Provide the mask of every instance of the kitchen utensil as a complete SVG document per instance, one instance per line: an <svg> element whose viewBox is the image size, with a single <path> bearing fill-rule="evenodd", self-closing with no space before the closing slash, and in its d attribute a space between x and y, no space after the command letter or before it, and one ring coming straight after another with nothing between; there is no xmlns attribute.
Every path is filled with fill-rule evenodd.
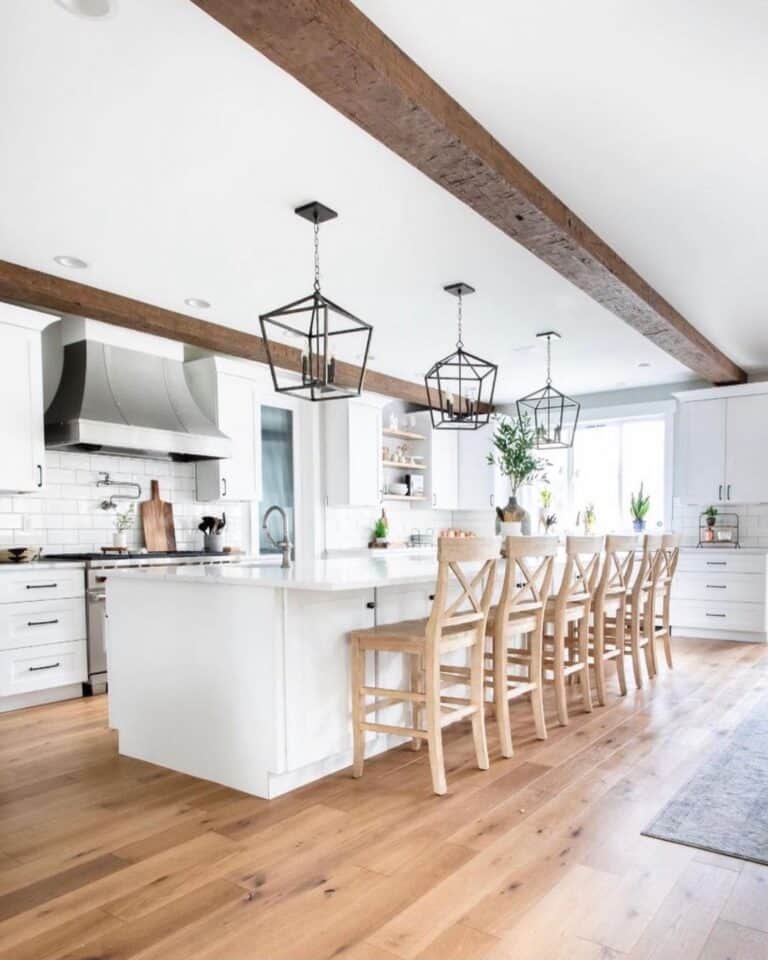
<svg viewBox="0 0 768 960"><path fill-rule="evenodd" d="M159 480L151 480L151 499L140 503L140 511L145 543L148 550L160 552L176 551L176 543L172 503L161 501L159 491Z"/></svg>
<svg viewBox="0 0 768 960"><path fill-rule="evenodd" d="M221 553L223 550L223 535L218 533L205 534L204 541L204 550L209 553Z"/></svg>

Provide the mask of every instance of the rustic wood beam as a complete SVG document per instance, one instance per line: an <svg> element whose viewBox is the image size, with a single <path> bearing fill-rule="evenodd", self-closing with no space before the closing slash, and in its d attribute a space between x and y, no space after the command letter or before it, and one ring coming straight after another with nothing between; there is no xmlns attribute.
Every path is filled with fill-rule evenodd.
<svg viewBox="0 0 768 960"><path fill-rule="evenodd" d="M194 3L408 162L453 194L678 361L712 383L734 383L746 380L746 374L707 339L381 31L349 0L193 0Z"/></svg>
<svg viewBox="0 0 768 960"><path fill-rule="evenodd" d="M267 364L266 347L261 337L69 280L4 261L0 261L0 300L58 315L71 314L162 337L218 353ZM424 405L426 401L425 384L411 382L368 369L366 373L364 385L365 390L413 403ZM277 364L284 369L297 372L301 371L301 353L297 348L276 344L273 348L273 355ZM345 385L355 384L359 377L359 367L352 364L337 363L337 381Z"/></svg>

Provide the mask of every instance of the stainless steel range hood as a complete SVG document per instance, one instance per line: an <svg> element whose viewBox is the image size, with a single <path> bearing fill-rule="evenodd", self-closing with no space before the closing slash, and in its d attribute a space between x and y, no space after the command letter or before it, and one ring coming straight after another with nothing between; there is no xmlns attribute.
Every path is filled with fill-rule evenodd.
<svg viewBox="0 0 768 960"><path fill-rule="evenodd" d="M45 415L45 442L48 449L86 451L186 461L226 458L231 457L231 442L202 411L189 390L182 362L87 339L67 344L64 349L62 374L58 389Z"/></svg>

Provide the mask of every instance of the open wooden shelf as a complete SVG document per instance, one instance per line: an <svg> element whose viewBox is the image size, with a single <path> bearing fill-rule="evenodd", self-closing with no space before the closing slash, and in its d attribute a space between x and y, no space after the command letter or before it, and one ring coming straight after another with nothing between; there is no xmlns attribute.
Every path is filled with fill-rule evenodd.
<svg viewBox="0 0 768 960"><path fill-rule="evenodd" d="M404 501L408 502L413 501L423 501L427 498L423 496L395 495L389 494L384 494L383 497L384 500L397 501Z"/></svg>
<svg viewBox="0 0 768 960"><path fill-rule="evenodd" d="M389 428L383 428L382 432L384 436L407 440L424 440L427 438L420 434L398 430L393 430Z"/></svg>
<svg viewBox="0 0 768 960"><path fill-rule="evenodd" d="M406 470L426 470L426 464L406 463L387 460L383 460L381 464L385 467L396 468Z"/></svg>

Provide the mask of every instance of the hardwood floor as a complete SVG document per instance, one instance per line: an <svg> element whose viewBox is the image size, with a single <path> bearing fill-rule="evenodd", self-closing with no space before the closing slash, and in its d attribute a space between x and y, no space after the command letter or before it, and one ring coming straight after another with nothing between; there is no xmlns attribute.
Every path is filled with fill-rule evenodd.
<svg viewBox="0 0 768 960"><path fill-rule="evenodd" d="M547 700L550 740L535 742L528 704L512 705L516 755L501 760L493 723L489 723L491 770L476 770L469 726L458 725L446 733L449 794L432 796L426 751L395 750L367 764L363 780L353 781L347 771L271 803L116 755L116 737L107 729L104 697L36 708L0 718L0 956L16 960L242 960L482 960L755 960L768 956L768 868L639 836L643 826L768 690L768 647L677 640L675 671L663 671L651 686L620 699L612 685L607 706L583 715L575 690L570 727L554 726L554 702Z"/></svg>

